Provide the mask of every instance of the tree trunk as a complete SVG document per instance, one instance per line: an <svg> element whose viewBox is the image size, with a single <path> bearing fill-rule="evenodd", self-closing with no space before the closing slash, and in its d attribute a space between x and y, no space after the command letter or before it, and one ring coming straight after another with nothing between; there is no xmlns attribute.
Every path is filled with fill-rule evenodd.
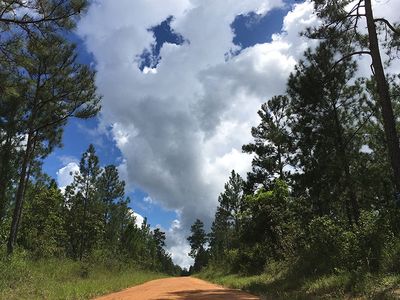
<svg viewBox="0 0 400 300"><path fill-rule="evenodd" d="M86 179L86 188L85 195L83 198L83 215L81 228L82 232L80 238L80 247L79 260L81 261L83 258L84 253L86 249L86 220L88 211L89 193L89 179Z"/></svg>
<svg viewBox="0 0 400 300"><path fill-rule="evenodd" d="M371 0L365 0L365 10L368 30L369 46L372 58L372 62L374 70L374 77L376 82L383 121L384 129L390 161L393 173L393 181L396 191L396 196L400 197L400 148L399 141L396 129L396 124L389 92L389 87L385 75L381 58L375 23L372 9Z"/></svg>
<svg viewBox="0 0 400 300"><path fill-rule="evenodd" d="M7 245L7 250L8 254L12 254L16 240L21 215L23 206L25 189L26 185L27 172L30 161L30 156L32 149L33 143L33 139L31 134L29 134L26 148L22 163L20 177L17 191L16 195L15 204L10 232Z"/></svg>
<svg viewBox="0 0 400 300"><path fill-rule="evenodd" d="M2 160L0 174L0 224L1 224L6 214L6 193L9 181L10 163L11 156L12 140L10 136L8 136L5 144L3 150Z"/></svg>
<svg viewBox="0 0 400 300"><path fill-rule="evenodd" d="M283 164L282 159L282 152L281 147L282 146L278 145L278 155L279 171L280 179L283 180L284 180Z"/></svg>

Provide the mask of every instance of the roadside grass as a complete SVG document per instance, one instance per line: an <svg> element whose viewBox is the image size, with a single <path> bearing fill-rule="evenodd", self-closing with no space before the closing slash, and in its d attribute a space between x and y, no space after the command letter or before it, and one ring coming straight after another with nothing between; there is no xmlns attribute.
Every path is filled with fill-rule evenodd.
<svg viewBox="0 0 400 300"><path fill-rule="evenodd" d="M101 295L116 291L151 280L165 277L164 275L143 270L136 266L109 265L77 262L65 259L55 259L35 261L16 255L10 258L0 260L0 299L88 299Z"/></svg>
<svg viewBox="0 0 400 300"><path fill-rule="evenodd" d="M207 268L195 276L202 279L231 288L244 290L254 294L258 295L263 299L299 299L297 300L313 299L400 299L400 293L398 289L400 286L400 274L384 274L378 275L366 274L362 275L345 272L339 272L335 274L309 278L304 278L283 272L273 272L250 276L238 274L229 274L223 271L213 268Z"/></svg>

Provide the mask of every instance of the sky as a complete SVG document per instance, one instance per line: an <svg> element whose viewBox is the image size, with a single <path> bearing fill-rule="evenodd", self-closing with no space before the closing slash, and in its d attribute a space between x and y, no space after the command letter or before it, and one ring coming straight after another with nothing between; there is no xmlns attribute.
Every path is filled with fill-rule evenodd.
<svg viewBox="0 0 400 300"><path fill-rule="evenodd" d="M159 227L167 233L167 248L176 264L186 267L193 262L187 255L190 249L186 239L191 224L199 217L208 229L214 217L218 196L233 169L244 177L251 167L251 156L241 153L241 146L251 141L251 128L259 123L257 111L263 103L273 96L284 93L287 79L305 50L316 45L298 34L318 22L308 1L260 0L94 0L86 14L82 17L75 32L68 37L78 45L79 60L97 70L96 82L102 101L102 111L98 117L88 120L71 120L65 130L62 147L50 155L44 163L45 172L56 178L61 188L71 183L70 172L77 171L80 157L92 142L95 146L102 165L113 164L118 166L121 176L127 183L126 191L139 222L145 215L152 227ZM392 20L399 20L393 5L400 9L399 0L382 0L374 3L377 12Z"/></svg>

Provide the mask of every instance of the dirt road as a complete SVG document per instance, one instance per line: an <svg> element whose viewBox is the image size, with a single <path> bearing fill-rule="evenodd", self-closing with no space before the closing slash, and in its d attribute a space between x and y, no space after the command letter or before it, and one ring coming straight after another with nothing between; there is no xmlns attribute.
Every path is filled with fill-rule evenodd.
<svg viewBox="0 0 400 300"><path fill-rule="evenodd" d="M94 300L168 300L172 299L187 300L255 300L259 300L260 298L237 290L227 289L217 285L212 284L196 278L188 277L179 277L175 278L170 278L155 280L115 293L97 298Z"/></svg>

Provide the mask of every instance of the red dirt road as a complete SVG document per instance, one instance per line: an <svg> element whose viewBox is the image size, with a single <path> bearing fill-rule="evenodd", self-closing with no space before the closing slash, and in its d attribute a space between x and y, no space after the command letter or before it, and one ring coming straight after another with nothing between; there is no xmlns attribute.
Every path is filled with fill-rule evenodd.
<svg viewBox="0 0 400 300"><path fill-rule="evenodd" d="M259 300L260 298L237 290L227 289L217 285L209 283L199 279L190 277L178 277L174 278L169 278L150 281L146 283L111 294L94 299L97 300L170 300L172 299L187 300Z"/></svg>

